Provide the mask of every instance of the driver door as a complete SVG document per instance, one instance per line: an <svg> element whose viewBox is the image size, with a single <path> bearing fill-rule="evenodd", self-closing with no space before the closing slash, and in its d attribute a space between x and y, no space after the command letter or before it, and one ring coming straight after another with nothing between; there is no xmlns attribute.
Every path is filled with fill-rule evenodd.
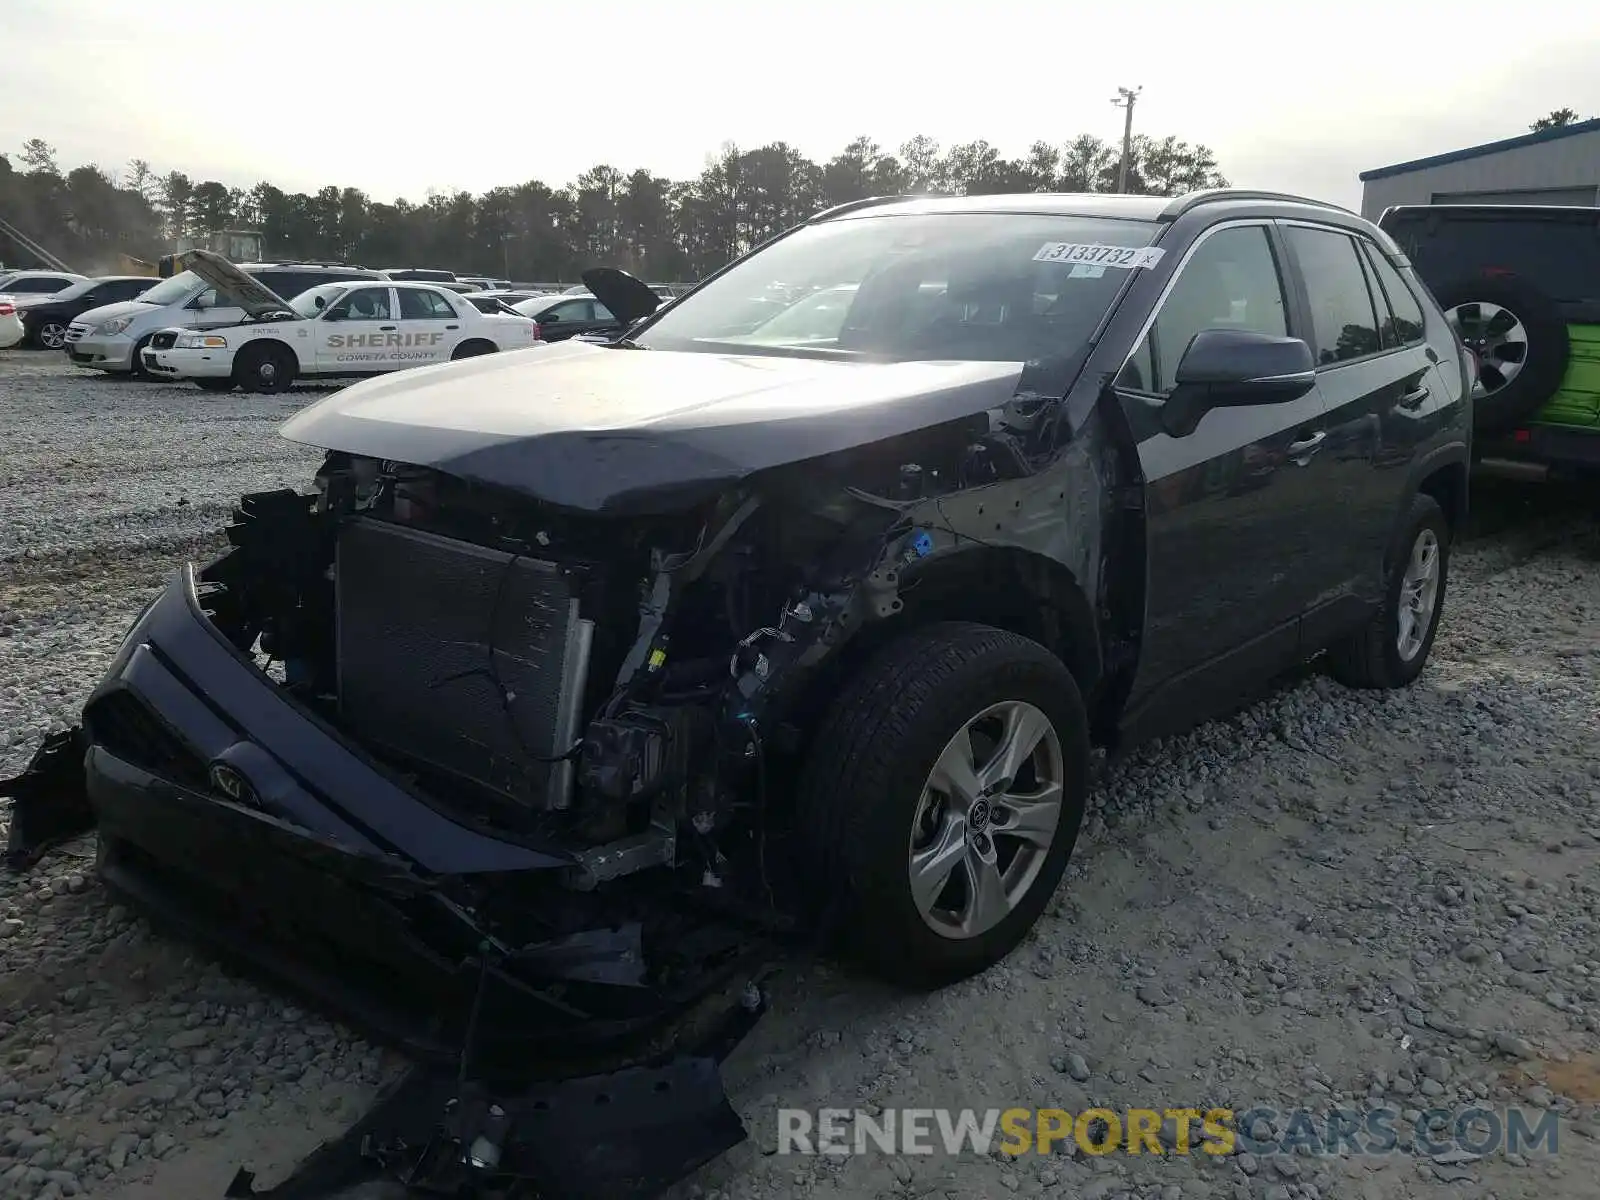
<svg viewBox="0 0 1600 1200"><path fill-rule="evenodd" d="M363 286L350 289L326 309L316 323L316 364L319 373L355 374L384 372L393 368L400 347L393 290L385 286Z"/></svg>
<svg viewBox="0 0 1600 1200"><path fill-rule="evenodd" d="M1115 381L1116 392L1136 439L1144 481L1146 536L1146 622L1140 662L1129 704L1130 718L1172 705L1184 715L1213 701L1226 708L1227 692L1290 665L1299 654L1299 621L1318 593L1327 549L1312 536L1329 501L1312 467L1326 437L1324 404L1315 388L1293 402L1209 410L1187 436L1172 436L1161 427L1161 411L1181 358L1196 334L1212 327L1302 337L1288 299L1286 257L1269 222L1224 224L1204 233L1189 250L1146 331Z"/></svg>

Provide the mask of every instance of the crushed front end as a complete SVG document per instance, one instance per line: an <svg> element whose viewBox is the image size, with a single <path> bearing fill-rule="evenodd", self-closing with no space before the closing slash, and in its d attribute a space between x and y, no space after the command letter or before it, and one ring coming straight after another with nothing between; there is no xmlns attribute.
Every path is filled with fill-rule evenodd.
<svg viewBox="0 0 1600 1200"><path fill-rule="evenodd" d="M801 750L806 706L826 698L829 664L859 626L899 611L898 569L959 535L917 528L908 513L924 500L920 466L843 464L871 490L792 473L655 517L578 514L431 470L331 453L311 495L285 491L245 496L228 531L231 549L205 568L184 567L135 621L76 731L53 740L17 781L10 861L24 867L53 842L93 824L103 879L146 910L409 1050L423 1065L383 1110L395 1117L386 1130L364 1125L358 1158L422 1185L468 1114L523 1112L541 1087L656 1091L661 1157L629 1168L646 1195L736 1142L709 1049L765 1006L760 986L782 934L801 927L783 844L783 758ZM432 1134L419 1141L418 1096L450 1099ZM661 1100L681 1086L698 1099Z"/></svg>

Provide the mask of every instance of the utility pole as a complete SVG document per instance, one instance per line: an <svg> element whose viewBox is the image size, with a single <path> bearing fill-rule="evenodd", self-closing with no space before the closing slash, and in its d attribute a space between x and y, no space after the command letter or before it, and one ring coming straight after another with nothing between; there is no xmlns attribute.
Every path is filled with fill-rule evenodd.
<svg viewBox="0 0 1600 1200"><path fill-rule="evenodd" d="M1127 191L1128 176L1130 168L1132 148L1131 143L1134 106L1138 97L1142 90L1142 86L1131 89L1118 87L1118 96L1110 101L1114 106L1125 109L1125 120L1122 149L1118 178L1117 192L1124 195Z"/></svg>

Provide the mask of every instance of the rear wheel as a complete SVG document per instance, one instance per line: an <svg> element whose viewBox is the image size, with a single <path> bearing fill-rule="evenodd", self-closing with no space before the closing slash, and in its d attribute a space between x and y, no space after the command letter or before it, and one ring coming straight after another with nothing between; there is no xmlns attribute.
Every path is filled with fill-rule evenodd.
<svg viewBox="0 0 1600 1200"><path fill-rule="evenodd" d="M465 341L458 346L452 354L452 361L493 353L497 351L497 347L493 343L480 339Z"/></svg>
<svg viewBox="0 0 1600 1200"><path fill-rule="evenodd" d="M266 344L242 348L234 364L233 381L247 391L264 394L280 393L292 387L296 373L296 363L291 351L278 345Z"/></svg>
<svg viewBox="0 0 1600 1200"><path fill-rule="evenodd" d="M56 320L47 320L35 326L30 326L28 342L34 347L49 350L59 350L66 344L67 324Z"/></svg>
<svg viewBox="0 0 1600 1200"><path fill-rule="evenodd" d="M852 678L820 729L800 784L797 815L815 907L844 948L875 973L901 983L935 987L980 972L1014 949L1038 919L1058 883L1077 837L1088 787L1087 722L1075 680L1046 648L1012 633L981 625L944 623L917 630L886 647Z"/></svg>
<svg viewBox="0 0 1600 1200"><path fill-rule="evenodd" d="M1439 289L1435 296L1464 344L1479 362L1479 382L1474 391L1474 426L1481 431L1498 430L1530 417L1559 387L1568 363L1570 349L1566 325L1552 303L1545 296L1516 280L1468 280Z"/></svg>

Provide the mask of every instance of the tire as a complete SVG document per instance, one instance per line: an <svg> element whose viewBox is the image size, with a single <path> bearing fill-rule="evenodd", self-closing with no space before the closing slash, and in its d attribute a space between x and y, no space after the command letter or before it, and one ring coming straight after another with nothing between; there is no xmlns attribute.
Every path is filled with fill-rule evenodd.
<svg viewBox="0 0 1600 1200"><path fill-rule="evenodd" d="M140 380L152 380L156 378L143 364L142 353L148 346L154 335L152 334L144 337L137 342L133 350L130 373L131 377Z"/></svg>
<svg viewBox="0 0 1600 1200"><path fill-rule="evenodd" d="M59 351L64 347L68 327L66 323L56 320L48 320L39 325L28 327L25 344L31 348L46 350Z"/></svg>
<svg viewBox="0 0 1600 1200"><path fill-rule="evenodd" d="M237 384L232 378L223 379L215 378L196 379L195 382L200 389L213 392L231 392Z"/></svg>
<svg viewBox="0 0 1600 1200"><path fill-rule="evenodd" d="M1055 890L1078 836L1087 795L1089 750L1086 714L1075 681L1060 661L1041 645L1006 631L976 624L940 623L916 630L887 645L849 681L824 719L802 772L796 801L802 868L825 937L876 975L903 986L936 987L976 974L1006 956L1032 928ZM1049 729L1034 756L1014 778L1032 790L1047 775L1059 772L1060 808L1041 825L1046 846L1029 846L1005 830L1016 825L1015 812L996 791L980 797L993 817L982 840L973 840L971 824L959 823L943 888L925 890L921 908L912 889L913 858L938 839L935 828L949 835L957 805L976 814L978 804L961 805L953 788L942 803L928 786L935 764L962 730L991 723L974 719L997 705L1044 720ZM1017 870L1005 912L959 933L950 924L966 898L975 859L985 848L1002 870ZM969 739L981 764L987 756L987 737Z"/></svg>
<svg viewBox="0 0 1600 1200"><path fill-rule="evenodd" d="M1396 689L1408 686L1422 673L1436 636L1447 588L1450 546L1450 527L1444 511L1433 497L1421 493L1414 498L1389 565L1383 604L1368 623L1328 649L1329 674L1344 685L1367 689ZM1415 608L1402 602L1414 590L1407 577L1416 556L1432 543L1434 560L1433 591L1421 637L1408 652L1401 649L1403 610Z"/></svg>
<svg viewBox="0 0 1600 1200"><path fill-rule="evenodd" d="M296 377L297 364L292 352L285 347L270 342L265 344L248 345L240 350L234 364L233 379L244 391L260 394L275 394L290 390Z"/></svg>
<svg viewBox="0 0 1600 1200"><path fill-rule="evenodd" d="M1499 430L1528 418L1557 391L1567 368L1570 350L1566 325L1551 300L1521 281L1505 279L1476 279L1445 285L1434 294L1464 344L1480 358L1480 387L1474 391L1474 428L1482 433ZM1512 336L1497 346L1509 330Z"/></svg>
<svg viewBox="0 0 1600 1200"><path fill-rule="evenodd" d="M455 361L497 352L497 347L492 343L479 339L464 342L457 346L451 356L451 361Z"/></svg>

